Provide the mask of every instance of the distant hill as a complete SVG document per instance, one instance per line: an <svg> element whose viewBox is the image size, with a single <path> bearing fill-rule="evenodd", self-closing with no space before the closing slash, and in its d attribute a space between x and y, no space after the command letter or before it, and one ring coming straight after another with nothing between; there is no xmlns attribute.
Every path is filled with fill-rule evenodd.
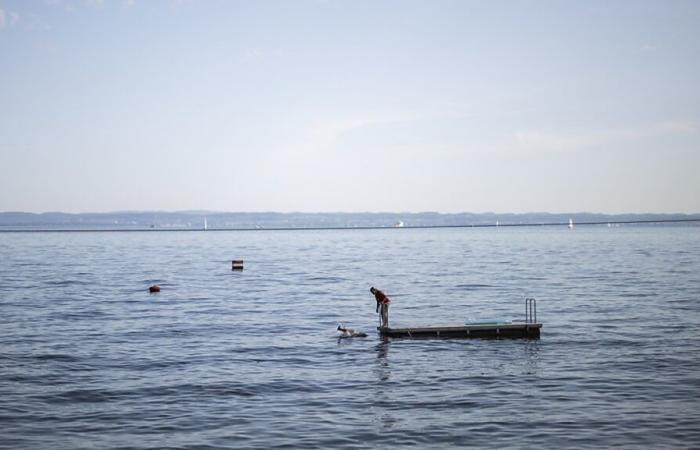
<svg viewBox="0 0 700 450"><path fill-rule="evenodd" d="M203 229L206 220L209 229L347 228L366 227L392 227L400 224L407 227L452 226L481 226L568 223L570 218L576 223L604 223L684 221L700 221L700 214L638 214L552 213L469 213L445 214L434 212L406 213L287 213L265 212L261 213L193 211L167 212L124 212L72 214L57 212L42 213L0 212L0 230L28 229L73 230L87 229L106 230L152 229L185 230Z"/></svg>

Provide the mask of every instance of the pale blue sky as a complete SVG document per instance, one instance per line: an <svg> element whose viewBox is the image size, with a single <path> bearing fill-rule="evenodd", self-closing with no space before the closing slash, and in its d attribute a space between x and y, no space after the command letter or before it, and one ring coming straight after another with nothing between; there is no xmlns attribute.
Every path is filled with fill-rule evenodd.
<svg viewBox="0 0 700 450"><path fill-rule="evenodd" d="M319 211L562 212L700 212L700 2L696 1L501 1L224 1L66 0L22 1L0 0L0 210L88 212L123 210Z"/></svg>

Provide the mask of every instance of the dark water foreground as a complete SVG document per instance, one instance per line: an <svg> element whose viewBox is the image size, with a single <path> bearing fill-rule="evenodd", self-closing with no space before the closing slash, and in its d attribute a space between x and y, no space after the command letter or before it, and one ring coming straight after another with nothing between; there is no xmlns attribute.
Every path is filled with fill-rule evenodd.
<svg viewBox="0 0 700 450"><path fill-rule="evenodd" d="M9 449L178 448L537 448L696 448L700 446L700 230L696 227L640 227L563 229L409 230L176 233L0 233L0 447ZM393 295L392 324L442 323L482 318L523 318L526 296L538 298L538 317L544 324L541 340L380 340L375 333L374 301L367 290L373 284ZM367 339L336 340L334 329L338 322L370 332ZM230 272L230 259L246 259L244 272ZM163 292L149 296L147 286L159 283Z"/></svg>

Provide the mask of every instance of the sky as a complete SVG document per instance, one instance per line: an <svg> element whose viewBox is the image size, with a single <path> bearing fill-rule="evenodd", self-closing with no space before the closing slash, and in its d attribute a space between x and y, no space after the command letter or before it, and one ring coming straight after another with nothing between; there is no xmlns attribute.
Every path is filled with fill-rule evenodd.
<svg viewBox="0 0 700 450"><path fill-rule="evenodd" d="M699 213L700 201L700 1L542 1L224 0L0 0L0 211L105 212L131 210L180 210L314 212L498 212Z"/></svg>

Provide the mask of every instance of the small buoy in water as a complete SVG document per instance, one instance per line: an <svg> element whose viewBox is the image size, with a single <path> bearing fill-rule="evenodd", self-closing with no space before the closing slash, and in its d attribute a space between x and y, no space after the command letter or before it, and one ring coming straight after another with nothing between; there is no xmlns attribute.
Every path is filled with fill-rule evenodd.
<svg viewBox="0 0 700 450"><path fill-rule="evenodd" d="M239 271L243 270L243 260L232 260L232 271Z"/></svg>
<svg viewBox="0 0 700 450"><path fill-rule="evenodd" d="M149 287L149 292L151 293L155 293L160 292L161 288L159 287L161 286L155 285Z"/></svg>

